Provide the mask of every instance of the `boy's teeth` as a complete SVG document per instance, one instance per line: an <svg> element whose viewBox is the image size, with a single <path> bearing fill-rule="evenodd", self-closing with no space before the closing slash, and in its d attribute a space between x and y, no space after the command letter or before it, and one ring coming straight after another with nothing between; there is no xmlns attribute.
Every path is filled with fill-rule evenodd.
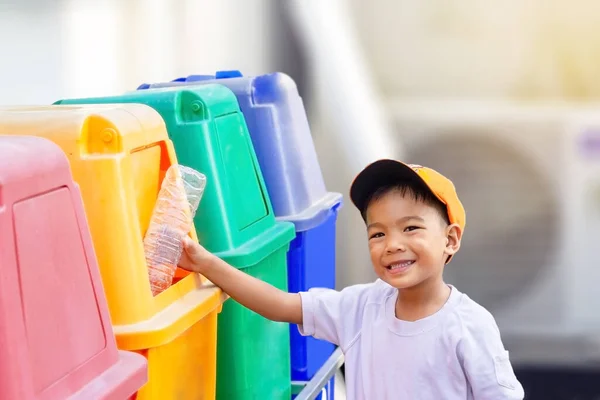
<svg viewBox="0 0 600 400"><path fill-rule="evenodd" d="M406 267L412 264L415 261L405 261L405 262L394 264L389 267L390 269L394 269Z"/></svg>

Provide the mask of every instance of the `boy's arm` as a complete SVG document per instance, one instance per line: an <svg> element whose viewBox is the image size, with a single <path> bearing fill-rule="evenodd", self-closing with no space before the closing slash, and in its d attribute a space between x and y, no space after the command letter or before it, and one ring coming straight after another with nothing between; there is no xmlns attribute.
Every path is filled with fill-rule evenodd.
<svg viewBox="0 0 600 400"><path fill-rule="evenodd" d="M265 282L255 278L231 266L224 261L213 255L187 236L184 241L184 250L179 265L184 269L200 273L220 288L232 298L241 304L268 319L275 321L302 324L302 304L300 295L282 291Z"/></svg>

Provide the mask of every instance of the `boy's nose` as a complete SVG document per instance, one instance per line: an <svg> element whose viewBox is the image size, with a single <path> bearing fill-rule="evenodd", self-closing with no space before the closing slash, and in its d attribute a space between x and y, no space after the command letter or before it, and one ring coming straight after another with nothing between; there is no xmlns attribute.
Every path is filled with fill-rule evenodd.
<svg viewBox="0 0 600 400"><path fill-rule="evenodd" d="M393 253L406 251L406 247L401 241L397 240L390 240L387 245L386 248L386 252L389 254L393 254Z"/></svg>

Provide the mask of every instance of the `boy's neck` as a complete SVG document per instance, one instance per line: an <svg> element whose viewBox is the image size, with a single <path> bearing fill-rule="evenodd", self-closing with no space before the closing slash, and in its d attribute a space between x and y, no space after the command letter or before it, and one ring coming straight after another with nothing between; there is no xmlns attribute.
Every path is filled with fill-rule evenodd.
<svg viewBox="0 0 600 400"><path fill-rule="evenodd" d="M441 278L430 281L426 281L414 287L402 289L398 289L398 295L395 307L396 318L407 321L414 321L425 318L435 313L441 309L448 299L452 290Z"/></svg>

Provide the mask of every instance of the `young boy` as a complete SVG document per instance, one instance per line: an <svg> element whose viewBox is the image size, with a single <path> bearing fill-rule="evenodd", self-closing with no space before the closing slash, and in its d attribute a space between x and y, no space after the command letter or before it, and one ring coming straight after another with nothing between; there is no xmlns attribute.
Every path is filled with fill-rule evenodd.
<svg viewBox="0 0 600 400"><path fill-rule="evenodd" d="M201 273L240 303L271 320L299 324L300 333L329 341L341 347L345 355L347 399L466 400L524 399L524 391L514 373L494 318L490 313L456 288L444 283L442 270L459 249L465 225L465 212L451 181L432 169L391 160L380 160L366 167L356 178L350 190L351 200L361 213L367 227L368 243L373 268L380 279L373 283L352 286L340 291L318 290L294 294L283 292L232 267L216 257L188 238L180 264L183 268Z"/></svg>

